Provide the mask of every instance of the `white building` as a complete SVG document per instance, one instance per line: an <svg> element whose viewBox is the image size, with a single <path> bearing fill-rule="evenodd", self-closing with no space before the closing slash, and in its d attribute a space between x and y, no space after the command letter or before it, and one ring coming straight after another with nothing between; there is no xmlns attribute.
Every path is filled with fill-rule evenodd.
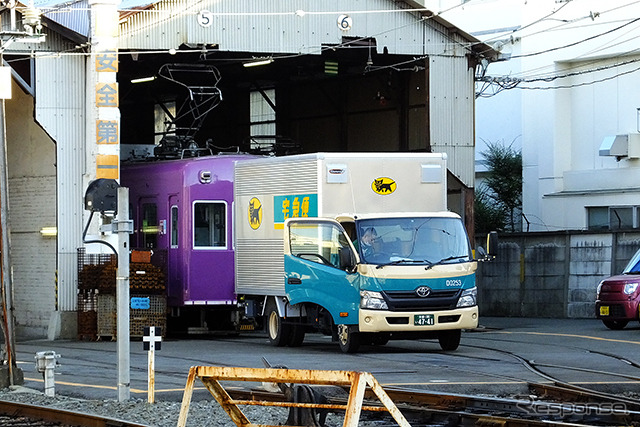
<svg viewBox="0 0 640 427"><path fill-rule="evenodd" d="M640 33L640 3L629 0L610 2L587 0L424 0L425 6L439 12L441 16L485 42L500 50L507 61L491 64L486 71L487 80L494 78L491 87L478 83L476 88L483 92L476 105L476 159L483 152L483 141L503 142L523 151L523 230L536 231L576 229L624 229L640 227L640 84L640 54L636 40Z"/></svg>

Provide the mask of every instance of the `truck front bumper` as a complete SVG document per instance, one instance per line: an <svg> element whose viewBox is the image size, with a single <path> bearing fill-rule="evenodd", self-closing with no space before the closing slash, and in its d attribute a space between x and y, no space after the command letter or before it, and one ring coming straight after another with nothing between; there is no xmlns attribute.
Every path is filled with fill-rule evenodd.
<svg viewBox="0 0 640 427"><path fill-rule="evenodd" d="M445 311L397 312L359 309L359 332L422 332L457 329L472 329L478 327L478 306L469 307ZM433 319L433 324L419 324L425 323L425 319Z"/></svg>

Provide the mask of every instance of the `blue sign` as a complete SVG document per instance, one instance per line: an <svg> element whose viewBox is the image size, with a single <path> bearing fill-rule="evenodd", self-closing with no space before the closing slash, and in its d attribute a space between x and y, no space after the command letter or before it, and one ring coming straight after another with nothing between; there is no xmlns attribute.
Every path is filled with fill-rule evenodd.
<svg viewBox="0 0 640 427"><path fill-rule="evenodd" d="M318 194L301 194L296 195L274 196L274 228L281 229L284 223L287 218L310 217L318 217Z"/></svg>
<svg viewBox="0 0 640 427"><path fill-rule="evenodd" d="M150 309L150 298L148 297L132 297L131 300L131 309Z"/></svg>

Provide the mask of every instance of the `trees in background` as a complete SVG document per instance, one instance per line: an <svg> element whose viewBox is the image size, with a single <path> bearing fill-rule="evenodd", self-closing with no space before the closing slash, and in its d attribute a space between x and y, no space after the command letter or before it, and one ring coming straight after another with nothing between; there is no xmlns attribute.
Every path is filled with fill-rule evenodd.
<svg viewBox="0 0 640 427"><path fill-rule="evenodd" d="M522 154L511 146L498 143L487 143L487 149L481 153L484 158L487 171L483 181L476 189L474 206L475 212L475 225L476 231L481 233L496 230L500 230L512 232L521 231L522 226L520 216L522 201Z"/></svg>

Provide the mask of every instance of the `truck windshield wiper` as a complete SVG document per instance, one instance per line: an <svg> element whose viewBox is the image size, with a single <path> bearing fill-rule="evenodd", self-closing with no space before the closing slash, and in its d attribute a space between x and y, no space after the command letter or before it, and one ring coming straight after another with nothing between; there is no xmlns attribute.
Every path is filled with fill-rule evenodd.
<svg viewBox="0 0 640 427"><path fill-rule="evenodd" d="M434 263L430 263L426 268L425 266L425 270L428 270L435 266L443 264L447 262L448 261L465 258L469 257L466 255L462 255L460 256L452 256L445 258L444 258L439 261Z"/></svg>
<svg viewBox="0 0 640 427"><path fill-rule="evenodd" d="M376 269L379 269L385 266L402 264L403 263L425 263L429 264L430 262L427 260L422 260L404 259L404 258L380 264L376 265Z"/></svg>

